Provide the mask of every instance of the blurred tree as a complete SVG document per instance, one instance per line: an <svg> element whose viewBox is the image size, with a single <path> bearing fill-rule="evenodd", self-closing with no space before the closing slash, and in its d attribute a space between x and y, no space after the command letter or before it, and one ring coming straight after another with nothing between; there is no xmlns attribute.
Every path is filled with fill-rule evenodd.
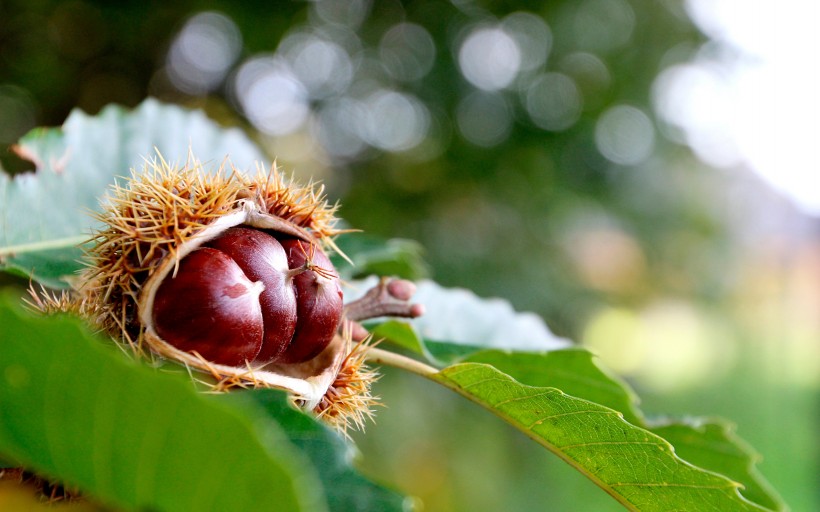
<svg viewBox="0 0 820 512"><path fill-rule="evenodd" d="M660 290L707 296L720 291L723 219L710 205L718 177L705 171L667 137L651 106L652 84L660 69L689 58L702 40L679 1L593 0L522 5L516 2L347 2L328 0L307 3L149 2L5 2L0 3L0 101L12 106L0 132L6 145L37 124L59 124L74 106L93 113L109 102L134 105L147 95L204 108L227 124L243 123L258 130L260 141L287 167L322 178L344 204L343 216L369 233L418 239L426 248L437 279L444 284L469 286L482 295L505 295L519 307L541 312L558 331L572 336L602 298L637 304ZM10 153L2 154L6 167L16 168Z"/></svg>

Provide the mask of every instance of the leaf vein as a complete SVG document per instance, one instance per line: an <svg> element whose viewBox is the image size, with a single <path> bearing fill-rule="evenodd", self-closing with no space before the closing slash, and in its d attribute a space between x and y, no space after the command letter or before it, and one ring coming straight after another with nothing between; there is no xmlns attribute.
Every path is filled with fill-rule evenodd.
<svg viewBox="0 0 820 512"><path fill-rule="evenodd" d="M558 449L565 450L583 447L605 445L653 445L663 447L662 443L650 441L596 441L594 442L586 442L562 446Z"/></svg>
<svg viewBox="0 0 820 512"><path fill-rule="evenodd" d="M495 377L488 378L462 385L463 389L468 390L480 386L489 382L499 382L508 383L509 381L508 379L504 379Z"/></svg>
<svg viewBox="0 0 820 512"><path fill-rule="evenodd" d="M556 391L551 388L545 390L543 388L539 392L532 395L523 396L519 397L515 397L504 400L500 402L495 403L496 407L518 401L531 399L546 395L554 394Z"/></svg>
<svg viewBox="0 0 820 512"><path fill-rule="evenodd" d="M673 487L699 489L713 489L717 490L722 489L735 489L736 485L710 485L692 484L665 482L617 482L608 484L612 487Z"/></svg>
<svg viewBox="0 0 820 512"><path fill-rule="evenodd" d="M590 414L594 413L605 414L611 414L620 415L619 411L609 410L581 410L579 411L575 411L552 414L541 418L536 421L527 427L530 430L536 426L541 424L545 421L561 417L582 414Z"/></svg>

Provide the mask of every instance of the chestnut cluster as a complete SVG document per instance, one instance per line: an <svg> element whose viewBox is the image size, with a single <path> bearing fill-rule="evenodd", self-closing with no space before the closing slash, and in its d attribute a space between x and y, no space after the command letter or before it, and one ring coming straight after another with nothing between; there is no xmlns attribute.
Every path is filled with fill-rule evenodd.
<svg viewBox="0 0 820 512"><path fill-rule="evenodd" d="M330 343L341 322L343 299L338 277L331 262L316 244L277 233L246 227L235 227L229 229L181 259L176 270L167 276L157 289L152 308L154 324L157 334L170 344L183 351L195 351L208 361L233 366L298 363L312 359Z"/></svg>

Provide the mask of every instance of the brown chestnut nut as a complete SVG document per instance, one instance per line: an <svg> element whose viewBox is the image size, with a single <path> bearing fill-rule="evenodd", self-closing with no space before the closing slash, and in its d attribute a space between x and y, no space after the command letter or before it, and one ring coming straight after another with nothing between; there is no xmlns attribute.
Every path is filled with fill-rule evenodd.
<svg viewBox="0 0 820 512"><path fill-rule="evenodd" d="M297 301L297 319L295 332L292 341L281 357L282 363L293 363L306 361L317 355L330 343L340 323L343 305L343 296L335 270L329 259L316 244L311 244L295 239L284 239L280 241L286 252L289 266L292 270L305 269L293 278Z"/></svg>
<svg viewBox="0 0 820 512"><path fill-rule="evenodd" d="M288 273L288 261L283 247L273 236L260 230L243 227L235 227L227 230L217 238L206 245L215 248L232 258L252 281L260 281L265 285L260 297L264 327L263 345L254 362L265 364L276 360L288 346L296 328L297 312L296 297L291 278Z"/></svg>
<svg viewBox="0 0 820 512"><path fill-rule="evenodd" d="M176 277L168 276L158 289L154 304L154 320L158 334L170 344L184 351L196 351L210 361L235 366L250 363L267 364L272 362L290 364L308 361L323 351L332 340L340 323L343 305L342 292L332 263L317 245L252 228L240 226L228 229L182 260ZM248 310L239 312L240 303L225 303L226 290L241 290L241 306Z"/></svg>
<svg viewBox="0 0 820 512"><path fill-rule="evenodd" d="M263 339L263 316L259 298L265 285L250 280L236 263L224 253L212 248L199 248L180 261L176 275L169 275L160 285L155 296L152 310L156 332L166 341L182 351L196 351L207 360L225 365L240 366L254 359L261 350Z"/></svg>

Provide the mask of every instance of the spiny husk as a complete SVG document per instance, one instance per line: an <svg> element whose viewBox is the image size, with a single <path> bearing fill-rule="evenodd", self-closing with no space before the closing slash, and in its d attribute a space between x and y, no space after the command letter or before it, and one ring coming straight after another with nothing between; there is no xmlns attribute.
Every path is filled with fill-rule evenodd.
<svg viewBox="0 0 820 512"><path fill-rule="evenodd" d="M350 351L350 339L340 335L316 358L301 364L234 367L210 363L195 353L183 352L161 339L154 330L151 312L156 291L163 279L175 272L181 259L228 228L243 225L275 231L333 248L331 237L341 232L335 228L335 205L328 205L321 188L313 184L302 186L283 177L274 165L268 173L258 166L256 176L248 177L224 163L214 172L209 172L191 155L184 166L172 166L161 157L148 162L121 185L114 186L97 219L106 226L93 236L93 247L87 253L88 267L79 291L84 314L111 334L127 343L136 353L149 356L155 354L212 374L219 389L234 386L275 387L291 391L310 409L316 407L335 378Z"/></svg>
<svg viewBox="0 0 820 512"><path fill-rule="evenodd" d="M89 268L84 280L83 292L102 307L100 322L111 331L122 331L133 341L137 301L142 286L164 262L173 261L175 267L184 255L229 227L244 223L253 223L252 217L268 220L270 226L306 240L326 241L338 232L334 227L335 206L330 207L313 185L301 186L285 179L274 166L269 174L259 168L255 177L249 178L231 168L229 173L224 162L215 172L208 172L192 156L183 167L173 166L161 158L147 162L141 172L134 171L124 185L115 185L104 205L104 211L95 217L107 226L92 238L93 246L87 253Z"/></svg>
<svg viewBox="0 0 820 512"><path fill-rule="evenodd" d="M60 483L57 483L38 475L23 468L0 468L0 484L7 482L32 492L35 497L45 504L52 505L59 503L67 503L71 502L76 503L83 501L82 497L77 489L72 487L68 487Z"/></svg>
<svg viewBox="0 0 820 512"><path fill-rule="evenodd" d="M348 429L364 430L366 421L373 419L373 407L379 405L379 398L371 394L371 386L380 376L377 372L365 365L367 350L376 344L371 343L371 337L367 340L357 343L345 358L337 375L317 405L313 409L317 416L339 430L345 437L349 437Z"/></svg>
<svg viewBox="0 0 820 512"><path fill-rule="evenodd" d="M88 317L87 312L88 308L86 303L68 290L50 291L41 285L38 291L33 284L30 284L28 291L29 297L23 299L27 306L31 309L47 315L59 313L68 313L78 315L84 317Z"/></svg>

